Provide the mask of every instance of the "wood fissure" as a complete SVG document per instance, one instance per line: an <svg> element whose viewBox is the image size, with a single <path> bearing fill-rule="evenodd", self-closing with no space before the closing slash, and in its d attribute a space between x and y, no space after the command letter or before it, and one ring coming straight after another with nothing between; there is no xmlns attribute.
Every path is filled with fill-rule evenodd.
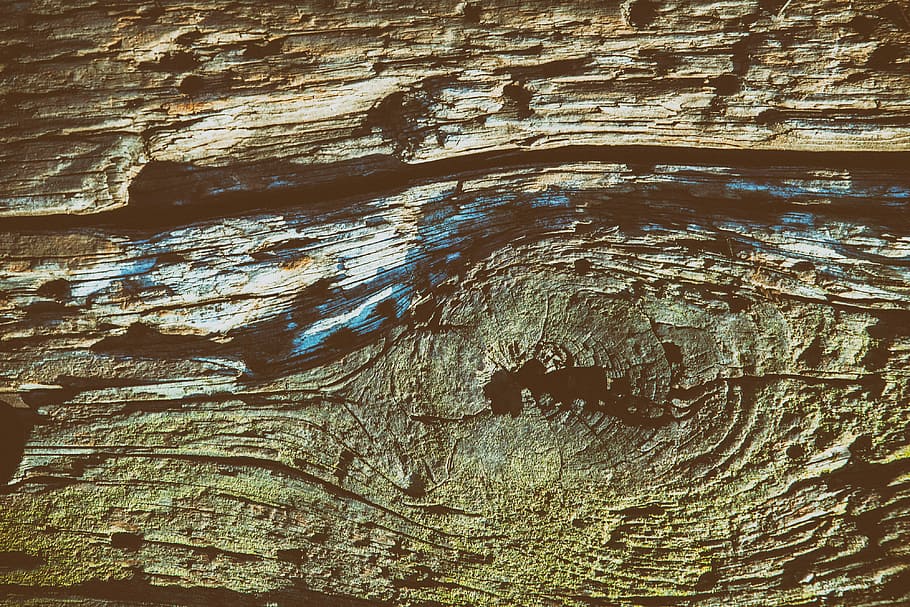
<svg viewBox="0 0 910 607"><path fill-rule="evenodd" d="M773 150L699 149L644 146L566 146L552 149L470 154L416 164L401 163L390 157L378 156L330 165L298 167L273 163L208 168L172 163L153 163L145 166L131 183L129 203L122 208L87 214L60 214L13 217L0 216L0 229L15 230L85 227L108 227L163 229L212 217L298 206L305 203L315 206L351 198L384 194L434 180L466 179L495 170L505 171L548 167L571 163L604 163L623 164L644 173L657 166L728 167L735 170L751 168L795 174L821 169L833 171L874 171L899 174L910 165L910 152L848 152Z"/></svg>

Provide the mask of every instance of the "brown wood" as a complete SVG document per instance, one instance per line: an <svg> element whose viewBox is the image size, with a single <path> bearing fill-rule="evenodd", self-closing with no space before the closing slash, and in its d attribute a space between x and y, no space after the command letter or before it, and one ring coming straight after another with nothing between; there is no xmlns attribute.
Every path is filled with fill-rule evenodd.
<svg viewBox="0 0 910 607"><path fill-rule="evenodd" d="M908 534L910 459L910 241L909 8L905 2L637 2L631 3L451 3L425 7L389 2L276 6L265 3L15 3L4 8L0 50L0 351L0 528L0 605L895 605L910 601Z"/></svg>

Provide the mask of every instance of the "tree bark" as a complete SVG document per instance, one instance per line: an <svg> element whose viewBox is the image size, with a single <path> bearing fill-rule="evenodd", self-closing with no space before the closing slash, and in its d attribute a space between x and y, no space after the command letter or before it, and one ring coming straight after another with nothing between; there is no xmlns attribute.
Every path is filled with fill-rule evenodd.
<svg viewBox="0 0 910 607"><path fill-rule="evenodd" d="M15 4L7 7L0 61L6 125L0 125L0 440L0 598L1 605L890 605L910 601L908 518L910 514L910 236L908 12L901 2L637 2L625 3L455 3L423 7L391 2L315 2L294 7L244 3Z"/></svg>

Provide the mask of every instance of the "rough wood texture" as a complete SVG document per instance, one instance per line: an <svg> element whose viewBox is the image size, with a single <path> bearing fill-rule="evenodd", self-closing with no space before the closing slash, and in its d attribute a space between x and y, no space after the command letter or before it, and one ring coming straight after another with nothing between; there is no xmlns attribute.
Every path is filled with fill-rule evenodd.
<svg viewBox="0 0 910 607"><path fill-rule="evenodd" d="M0 198L4 214L86 213L126 205L129 183L149 161L215 166L270 160L313 165L386 153L411 162L516 146L543 148L571 143L860 150L910 148L910 54L910 9L905 1L782 0L686 2L639 0L632 2L445 2L424 6L396 2L316 2L279 6L264 2L211 2L204 6L182 2L48 2L7 3L0 26L3 112L0 124ZM221 187L245 187L227 180Z"/></svg>
<svg viewBox="0 0 910 607"><path fill-rule="evenodd" d="M4 13L2 85L7 105L0 158L0 437L0 596L1 605L418 605L885 606L910 602L910 199L906 4L869 2L631 3L404 5L319 3L291 8L238 3L137 5L13 4Z"/></svg>

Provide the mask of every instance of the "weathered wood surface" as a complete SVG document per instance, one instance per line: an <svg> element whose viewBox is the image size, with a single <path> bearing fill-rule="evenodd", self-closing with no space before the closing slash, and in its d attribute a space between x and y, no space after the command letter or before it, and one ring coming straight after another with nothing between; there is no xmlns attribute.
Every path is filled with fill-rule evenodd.
<svg viewBox="0 0 910 607"><path fill-rule="evenodd" d="M220 588L219 600L271 592L292 602L313 592L378 601L453 604L890 604L906 590L908 295L907 180L872 171L759 170L661 165L633 171L621 164L582 163L460 175L374 197L210 220L168 230L75 229L4 236L4 376L11 379L7 400L41 412L3 506L3 545L33 559L2 574L15 604L53 596L146 598L147 587ZM553 367L599 365L610 375L630 374L634 394L661 401L673 387L709 386L687 419L650 428L627 423L606 411L537 409L528 398L519 417L493 415L482 390L498 367L515 368L533 354ZM200 605L207 595L196 589L182 599Z"/></svg>
<svg viewBox="0 0 910 607"><path fill-rule="evenodd" d="M904 3L763 2L751 3L364 5L162 4L12 4L5 8L1 84L7 107L0 136L0 480L10 482L0 496L0 605L892 605L910 601L910 410L910 176L907 171L908 9ZM558 393L592 394L566 381L592 373L628 385L629 395L555 403ZM533 358L549 371L538 403L515 371ZM672 420L627 408L672 410Z"/></svg>
<svg viewBox="0 0 910 607"><path fill-rule="evenodd" d="M255 2L49 2L6 2L0 24L0 99L0 206L3 214L87 213L127 204L129 183L147 163L157 161L221 167L246 162L330 163L378 154L414 161L513 147L545 148L573 143L853 150L910 149L910 54L910 9L904 0L821 0L573 2L521 1L409 4L396 1L277 3ZM248 184L226 180L221 187L244 187Z"/></svg>

